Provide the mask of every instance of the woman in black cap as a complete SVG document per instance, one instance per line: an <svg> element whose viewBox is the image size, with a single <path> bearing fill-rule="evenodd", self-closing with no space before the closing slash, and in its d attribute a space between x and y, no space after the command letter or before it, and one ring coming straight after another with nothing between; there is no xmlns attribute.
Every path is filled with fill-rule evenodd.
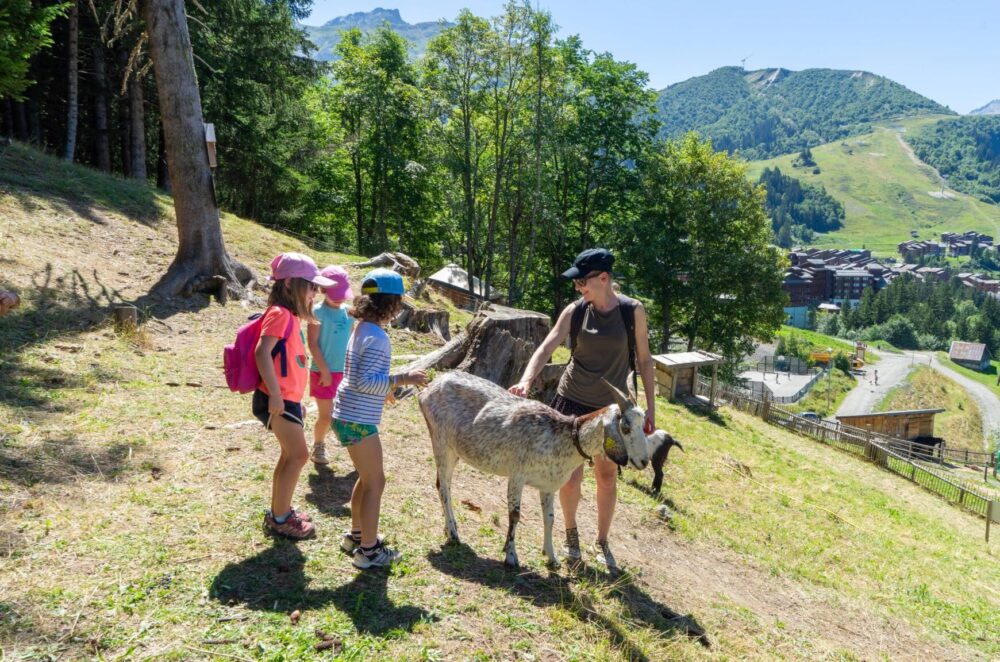
<svg viewBox="0 0 1000 662"><path fill-rule="evenodd" d="M567 415L580 416L613 404L613 396L602 382L602 377L623 391L628 391L628 373L635 368L641 376L646 396L645 432L649 435L655 428L655 404L652 357L649 350L647 318L642 303L615 293L612 284L613 255L607 249L595 248L582 251L562 277L572 279L581 298L563 309L556 324L531 358L519 382L508 389L511 393L524 397L557 346L571 335L572 357L559 383L552 407ZM602 454L593 458L597 492L598 527L596 543L596 560L614 571L618 567L607 543L616 504L618 467ZM566 526L565 558L573 564L582 559L575 514L581 497L583 462L560 490L560 499Z"/></svg>

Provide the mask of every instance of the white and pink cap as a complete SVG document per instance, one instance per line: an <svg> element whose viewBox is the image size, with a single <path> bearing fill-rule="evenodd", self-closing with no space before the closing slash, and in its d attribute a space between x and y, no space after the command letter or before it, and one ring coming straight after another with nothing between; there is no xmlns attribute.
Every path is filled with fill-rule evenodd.
<svg viewBox="0 0 1000 662"><path fill-rule="evenodd" d="M290 278L301 278L324 288L334 286L334 281L322 275L314 261L309 257L300 253L288 252L279 255L272 260L271 265L272 272L269 279L275 281Z"/></svg>
<svg viewBox="0 0 1000 662"><path fill-rule="evenodd" d="M331 265L323 268L320 272L321 275L331 280L334 284L324 290L328 299L335 300L342 300L353 299L354 295L350 287L349 278L347 271L340 267Z"/></svg>

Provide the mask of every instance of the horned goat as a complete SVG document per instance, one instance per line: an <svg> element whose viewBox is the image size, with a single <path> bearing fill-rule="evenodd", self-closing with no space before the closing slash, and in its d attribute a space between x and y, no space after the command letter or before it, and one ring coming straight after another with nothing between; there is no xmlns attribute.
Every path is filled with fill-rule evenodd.
<svg viewBox="0 0 1000 662"><path fill-rule="evenodd" d="M566 416L536 401L515 396L490 381L456 370L438 377L419 395L419 404L428 426L437 469L437 486L444 514L447 539L458 543L459 537L452 507L451 484L454 469L459 459L486 473L508 477L508 504L509 524L505 546L505 563L513 568L519 566L515 545L515 530L520 517L522 491L526 484L539 489L544 523L544 552L550 564L558 565L552 538L554 518L554 495L578 466L592 455L603 452L620 466L630 464L639 469L647 467L651 453L650 442L643 433L644 412L629 401L625 394L605 381L613 393L615 404L582 417Z"/></svg>

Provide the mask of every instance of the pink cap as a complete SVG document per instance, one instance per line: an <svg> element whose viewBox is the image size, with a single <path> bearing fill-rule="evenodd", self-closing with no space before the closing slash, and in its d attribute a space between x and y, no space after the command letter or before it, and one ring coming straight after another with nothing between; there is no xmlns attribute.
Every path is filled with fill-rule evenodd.
<svg viewBox="0 0 1000 662"><path fill-rule="evenodd" d="M352 299L354 296L350 286L348 273L342 268L332 265L323 268L320 272L321 275L331 280L334 284L326 289L326 297L332 300L341 300Z"/></svg>
<svg viewBox="0 0 1000 662"><path fill-rule="evenodd" d="M271 264L272 273L269 278L274 281L290 278L300 278L325 288L333 286L334 281L322 276L314 261L309 257L300 253L288 252L275 257Z"/></svg>

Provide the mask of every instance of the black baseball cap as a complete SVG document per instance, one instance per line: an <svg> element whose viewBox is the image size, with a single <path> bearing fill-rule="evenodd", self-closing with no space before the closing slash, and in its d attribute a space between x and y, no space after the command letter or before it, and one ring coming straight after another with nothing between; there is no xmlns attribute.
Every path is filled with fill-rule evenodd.
<svg viewBox="0 0 1000 662"><path fill-rule="evenodd" d="M562 274L563 277L569 279L581 278L592 272L611 272L614 264L614 257L612 253L604 248L593 248L582 251L575 259L572 267Z"/></svg>

